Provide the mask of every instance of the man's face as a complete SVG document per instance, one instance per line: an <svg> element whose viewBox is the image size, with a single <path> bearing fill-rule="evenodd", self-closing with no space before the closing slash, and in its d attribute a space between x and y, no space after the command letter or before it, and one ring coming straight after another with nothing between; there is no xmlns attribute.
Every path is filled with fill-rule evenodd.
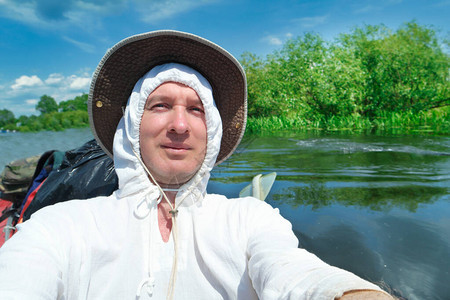
<svg viewBox="0 0 450 300"><path fill-rule="evenodd" d="M205 115L202 103L196 92L189 87L179 83L167 82L161 85L150 94L146 103L140 126L140 151L144 163L159 184L166 185L179 185L188 181L199 169L204 159L206 152L207 137Z"/></svg>

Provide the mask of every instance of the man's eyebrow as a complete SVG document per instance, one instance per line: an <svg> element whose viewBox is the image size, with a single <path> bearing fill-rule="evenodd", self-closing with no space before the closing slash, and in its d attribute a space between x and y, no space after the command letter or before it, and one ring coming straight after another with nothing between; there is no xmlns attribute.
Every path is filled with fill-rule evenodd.
<svg viewBox="0 0 450 300"><path fill-rule="evenodd" d="M199 98L201 97L197 97L197 98L190 100L192 101L196 104L201 104L203 107L203 101Z"/></svg>
<svg viewBox="0 0 450 300"><path fill-rule="evenodd" d="M149 95L146 102L145 106L147 107L150 103L169 100L171 99L171 97L164 95ZM190 98L189 101L193 101L194 103L198 105L199 104L203 106L203 101L198 96L195 98Z"/></svg>
<svg viewBox="0 0 450 300"><path fill-rule="evenodd" d="M147 99L147 102L152 101L165 100L169 98L170 98L170 97L163 95L149 95Z"/></svg>
<svg viewBox="0 0 450 300"><path fill-rule="evenodd" d="M146 101L145 106L147 109L149 105L154 102L158 102L168 100L166 99L170 98L164 95L149 95Z"/></svg>

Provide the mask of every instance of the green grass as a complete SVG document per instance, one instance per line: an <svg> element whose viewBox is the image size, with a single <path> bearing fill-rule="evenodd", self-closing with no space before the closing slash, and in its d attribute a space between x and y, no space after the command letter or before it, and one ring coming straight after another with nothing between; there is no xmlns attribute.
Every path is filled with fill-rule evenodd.
<svg viewBox="0 0 450 300"><path fill-rule="evenodd" d="M339 131L344 131L352 133L367 132L406 134L411 133L411 134L420 133L442 135L450 135L450 106L435 109L425 112L414 113L408 112L401 113L393 112L385 112L380 114L380 116L372 120L368 118L357 115L338 117L334 116L327 119L321 118L311 119L307 119L297 116L273 116L262 118L258 118L250 117L247 122L247 134L266 134L275 133L288 130L297 130L301 131L310 130Z"/></svg>

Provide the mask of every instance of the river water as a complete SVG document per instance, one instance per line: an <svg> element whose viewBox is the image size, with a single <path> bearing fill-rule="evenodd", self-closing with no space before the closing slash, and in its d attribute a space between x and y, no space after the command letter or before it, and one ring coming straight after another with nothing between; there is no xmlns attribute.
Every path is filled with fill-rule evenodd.
<svg viewBox="0 0 450 300"><path fill-rule="evenodd" d="M330 264L349 270L373 282L379 283L396 295L405 299L450 299L450 137L416 136L390 136L299 133L289 136L246 138L233 156L214 170L208 188L209 192L220 193L235 198L255 174L277 172L277 179L266 201L279 209L282 215L290 221L302 247L314 253ZM0 167L14 159L39 154L49 149L66 150L77 147L92 138L89 129L72 129L64 132L18 133L0 134Z"/></svg>

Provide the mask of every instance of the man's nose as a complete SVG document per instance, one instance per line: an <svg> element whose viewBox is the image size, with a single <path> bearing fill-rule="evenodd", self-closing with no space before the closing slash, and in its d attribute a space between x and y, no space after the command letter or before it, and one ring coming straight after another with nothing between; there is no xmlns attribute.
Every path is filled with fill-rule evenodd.
<svg viewBox="0 0 450 300"><path fill-rule="evenodd" d="M189 125L185 109L177 108L179 109L174 109L172 118L169 130L170 129L171 132L175 132L179 134L181 134L185 133L189 131Z"/></svg>

